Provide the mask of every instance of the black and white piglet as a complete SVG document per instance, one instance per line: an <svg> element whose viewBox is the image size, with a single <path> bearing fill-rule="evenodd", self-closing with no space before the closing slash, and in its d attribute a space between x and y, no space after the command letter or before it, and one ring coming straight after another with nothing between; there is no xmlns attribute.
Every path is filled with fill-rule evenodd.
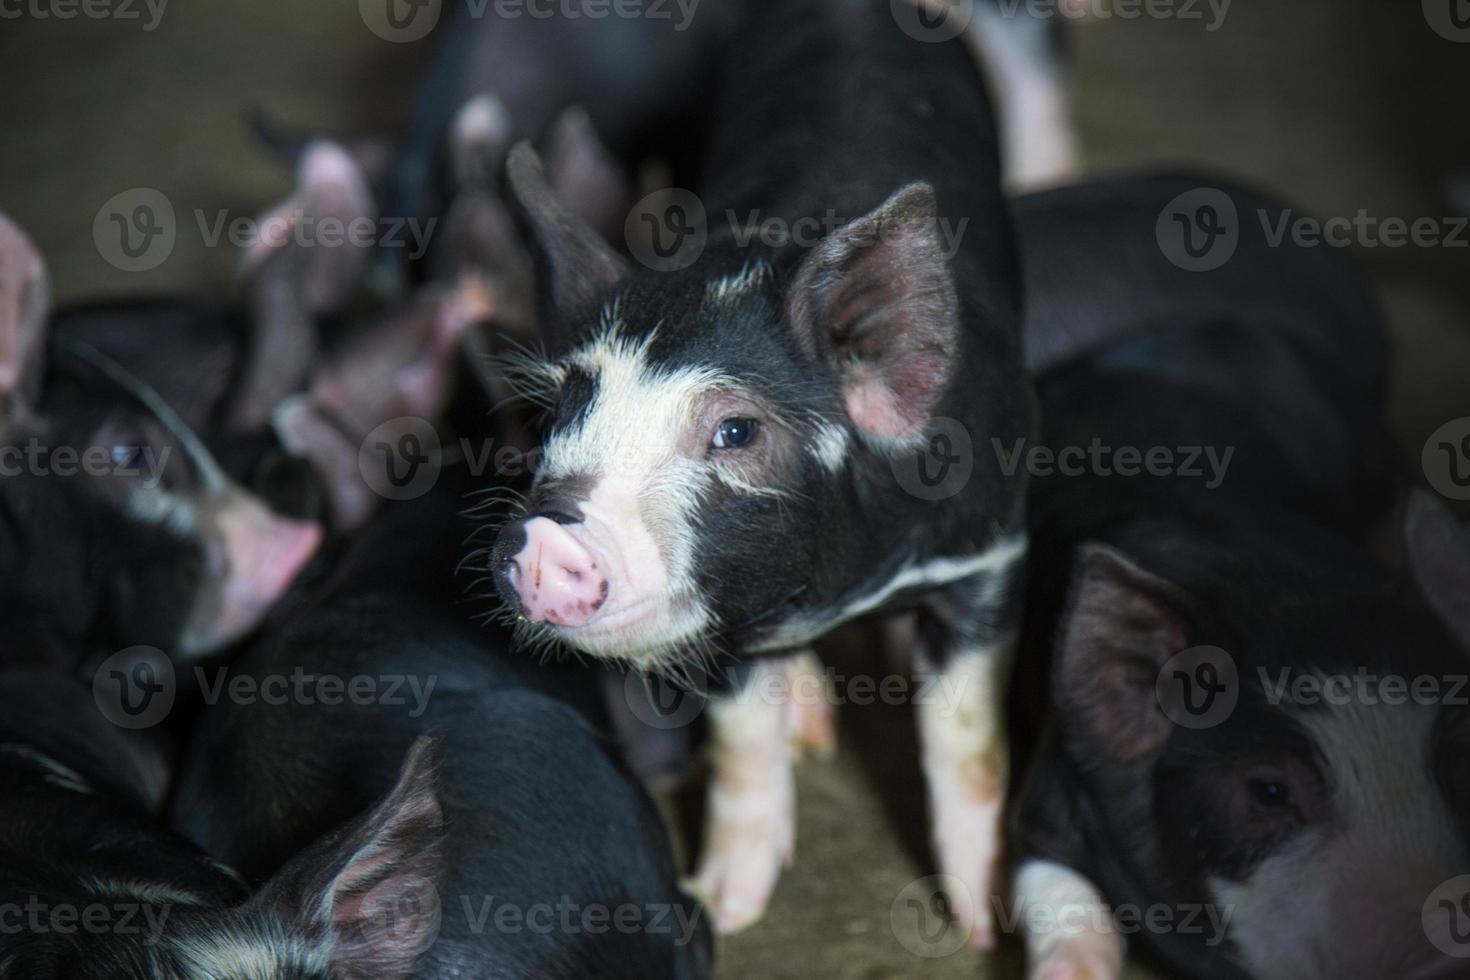
<svg viewBox="0 0 1470 980"><path fill-rule="evenodd" d="M49 310L44 266L34 247L17 228L0 216L0 543L0 605L7 609L6 621L27 634L16 649L28 656L74 661L135 644L151 644L184 657L212 652L240 638L257 626L317 551L322 535L316 524L282 518L226 475L196 435L157 394L90 346L47 341Z"/></svg>
<svg viewBox="0 0 1470 980"><path fill-rule="evenodd" d="M1444 512L1420 499L1411 508L1409 547L1417 568L1438 567L1416 584L1386 570L1368 549L1370 531L1391 493L1391 470L1381 464L1385 342L1370 299L1329 250L1243 247L1220 273L1239 287L1233 306L1207 275L1161 265L1154 223L1178 194L1207 182L1182 178L1099 183L1030 200L1017 216L1039 305L1082 328L1076 337L1124 336L1039 381L1045 445L1058 467L1031 484L1032 569L1014 718L1031 753L1014 814L1014 915L1026 937L1032 977L1067 980L1119 977L1125 936L1174 975L1227 980L1419 980L1465 976L1465 962L1449 953L1449 918L1432 900L1438 887L1470 869L1470 776L1463 763L1470 735L1462 681L1470 670L1469 636L1435 614L1461 603L1470 565L1470 539ZM1217 183L1243 213L1280 213L1275 203ZM1182 302L1187 281L1199 292L1197 316Z"/></svg>
<svg viewBox="0 0 1470 980"><path fill-rule="evenodd" d="M432 940L436 923L420 893L436 878L442 861L442 813L435 789L430 740L415 743L385 796L305 848L252 895L237 874L163 828L155 817L169 775L159 746L102 718L89 690L57 670L33 668L0 670L0 695L8 707L0 721L0 978L90 980L390 980L412 976L415 958Z"/></svg>
<svg viewBox="0 0 1470 980"><path fill-rule="evenodd" d="M964 703L920 712L939 864L967 886L953 905L966 922L991 887L1007 761L999 710L1016 618L1015 587L1025 548L1022 479L1005 475L991 456L979 453L962 492L932 493L915 472L937 418L979 440L993 434L1007 442L1030 434L1030 395L1017 341L1019 286L987 95L963 42L925 43L901 31L886 5L854 0L801 0L763 5L725 55L701 194L709 228L702 252L680 271L635 270L552 196L531 153L512 153L510 179L540 242L556 359L524 364L527 388L551 410L525 517L505 526L490 558L505 603L527 640L550 640L642 669L688 676L717 663L711 718L715 766L699 886L727 931L760 916L794 842L788 705L764 703L761 676L808 662L810 644L840 623L903 603L918 604L925 615L929 666L944 672ZM982 945L993 935L986 916L973 933ZM792 235L767 234L774 221Z"/></svg>
<svg viewBox="0 0 1470 980"><path fill-rule="evenodd" d="M709 935L702 908L680 890L669 840L653 804L622 763L598 720L602 702L596 673L568 664L544 666L508 651L509 639L476 623L455 574L466 526L452 516L464 505L465 473L446 467L433 491L416 501L388 504L352 546L333 575L278 634L266 638L213 681L221 695L204 707L171 807L172 821L186 836L255 880L268 875L309 841L381 793L393 780L393 762L421 733L434 733L442 742L439 782L445 818L445 872L438 884L438 935L418 966L416 977L696 978L709 975Z"/></svg>

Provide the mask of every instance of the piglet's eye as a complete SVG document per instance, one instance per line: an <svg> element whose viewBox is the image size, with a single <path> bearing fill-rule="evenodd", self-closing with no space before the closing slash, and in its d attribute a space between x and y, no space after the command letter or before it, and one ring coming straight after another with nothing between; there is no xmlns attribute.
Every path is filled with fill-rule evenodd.
<svg viewBox="0 0 1470 980"><path fill-rule="evenodd" d="M738 449L748 446L754 439L758 429L757 420L750 418L728 418L719 422L711 441L711 449Z"/></svg>
<svg viewBox="0 0 1470 980"><path fill-rule="evenodd" d="M1294 802L1293 794L1289 785L1281 781L1269 779L1250 779L1248 785L1252 799L1260 806L1268 808L1283 808L1292 806Z"/></svg>

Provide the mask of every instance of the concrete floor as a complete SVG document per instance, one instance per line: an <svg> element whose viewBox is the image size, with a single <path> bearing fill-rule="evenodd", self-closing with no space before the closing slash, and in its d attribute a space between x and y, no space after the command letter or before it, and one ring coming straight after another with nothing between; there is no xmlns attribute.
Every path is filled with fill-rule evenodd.
<svg viewBox="0 0 1470 980"><path fill-rule="evenodd" d="M161 291L216 292L227 288L236 256L228 246L208 247L192 217L195 211L251 216L287 192L287 176L252 146L238 120L244 106L261 103L288 120L342 133L393 132L424 46L387 44L366 29L351 1L253 0L169 5L155 31L124 20L0 20L0 134L0 206L30 230L50 260L57 294L64 300ZM1439 181L1456 167L1470 171L1470 136L1462 122L1470 48L1431 32L1417 4L1372 0L1239 0L1212 33L1201 20L1096 18L1073 30L1078 125L1092 170L1189 164L1255 180L1320 216L1443 217ZM765 922L721 945L721 976L778 978L1010 977L1019 975L1013 945L992 961L964 950L934 959L915 956L898 941L889 913L906 885L931 873L925 863L910 711L869 707L842 712L843 746L835 760L801 769L798 863L783 879ZM1378 285L1400 344L1394 415L1411 462L1427 434L1447 419L1470 414L1469 248L1357 249ZM125 273L103 261L92 241L92 221L99 207L117 192L139 186L161 189L180 215L179 241L169 259L151 272ZM847 670L862 655L839 641L828 654Z"/></svg>

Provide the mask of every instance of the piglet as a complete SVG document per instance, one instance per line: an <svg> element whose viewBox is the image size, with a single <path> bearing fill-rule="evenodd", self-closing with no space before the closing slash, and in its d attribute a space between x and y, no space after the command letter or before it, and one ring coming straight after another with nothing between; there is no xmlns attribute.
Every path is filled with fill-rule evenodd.
<svg viewBox="0 0 1470 980"><path fill-rule="evenodd" d="M427 739L413 743L385 794L295 855L254 893L234 871L163 828L155 816L169 777L164 755L148 737L116 728L99 713L91 691L59 672L44 668L0 670L0 695L10 707L0 721L0 978L65 977L77 980L210 980L248 976L254 980L391 980L416 976L414 962L433 941L436 923L425 897L443 864L443 812L434 784L434 745Z"/></svg>
<svg viewBox="0 0 1470 980"><path fill-rule="evenodd" d="M26 651L56 650L63 659L86 658L134 644L153 644L184 658L214 652L244 637L264 619L316 553L322 537L317 524L283 518L227 476L193 430L153 391L96 349L72 340L47 344L44 266L31 244L9 222L0 224L0 265L20 271L0 292L0 378L4 378L5 421L0 424L0 541L0 599L32 635Z"/></svg>
<svg viewBox="0 0 1470 980"><path fill-rule="evenodd" d="M171 808L171 822L187 837L255 879L267 877L301 847L379 794L393 779L394 760L422 733L434 733L443 745L439 782L444 803L447 867L437 887L440 913L437 939L418 966L419 979L483 976L693 978L709 976L709 934L702 907L680 890L667 835L651 802L620 760L604 725L597 676L579 665L544 665L510 651L507 637L473 620L474 603L456 600L468 583L454 578L466 527L452 516L465 506L465 467L445 466L433 490L417 500L389 503L359 535L335 573L283 628L201 687L219 693L207 697Z"/></svg>
<svg viewBox="0 0 1470 980"><path fill-rule="evenodd" d="M1392 572L1368 548L1393 492L1392 470L1382 464L1385 337L1364 290L1340 257L1311 249L1242 250L1227 280L1244 284L1231 300L1204 275L1175 270L1199 291L1194 315L1167 275L1148 275L1153 222L1195 177L1094 183L1033 212L1060 247L1026 251L1040 307L1063 310L1117 338L1039 382L1048 470L1033 481L1031 581L1012 717L1028 757L1012 820L1016 869L1008 914L1024 933L1032 978L1103 980L1121 975L1124 945L1176 975L1223 980L1425 980L1465 976L1464 948L1452 942L1456 879L1470 870L1470 783L1463 765L1470 725L1463 688L1470 663L1460 589L1470 578L1470 536L1427 499L1411 504L1407 536L1416 576ZM1279 213L1280 204L1216 181L1237 208ZM1086 288L1103 255L1112 271L1101 294ZM1021 237L1036 247L1048 236L1022 214ZM1026 447L1014 446L1015 465L1034 465Z"/></svg>

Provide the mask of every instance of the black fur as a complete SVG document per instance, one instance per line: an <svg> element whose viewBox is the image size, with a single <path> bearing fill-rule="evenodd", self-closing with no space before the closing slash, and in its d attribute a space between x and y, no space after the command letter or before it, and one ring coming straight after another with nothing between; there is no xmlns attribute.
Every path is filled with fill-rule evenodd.
<svg viewBox="0 0 1470 980"><path fill-rule="evenodd" d="M1216 490L1180 476L1052 476L1032 482L1033 567L1014 717L1022 741L1033 747L1013 820L1016 861L1042 857L1078 869L1113 903L1184 905L1211 901L1204 882L1213 875L1236 881L1296 832L1294 820L1238 812L1238 787L1256 762L1297 767L1308 785L1319 777L1314 747L1297 720L1268 704L1258 672L1279 670L1446 675L1465 672L1466 656L1410 585L1381 569L1367 549L1368 535L1392 497L1391 471L1383 462L1384 336L1351 271L1325 250L1243 248L1222 274L1189 274L1147 260L1154 220L1165 200L1204 179L1168 178L1095 183L1026 201L1016 209L1037 310L1036 332L1073 324L1091 352L1039 384L1046 445L1235 447L1226 478ZM1158 710L1152 688L1166 644L1223 647L1239 666L1241 701L1227 722L1200 731L1170 724ZM1147 931L1137 938L1144 952L1187 976L1235 980L1243 975L1219 947L1206 947L1202 935ZM1092 610L1081 597L1089 582L1125 598ZM1145 684L1136 723L1120 716L1125 698ZM1240 207L1279 207L1232 188ZM1130 270L1096 290L1097 286L1114 265ZM1100 673L1120 667L1130 655L1138 673ZM1087 650L1117 647L1094 663Z"/></svg>

